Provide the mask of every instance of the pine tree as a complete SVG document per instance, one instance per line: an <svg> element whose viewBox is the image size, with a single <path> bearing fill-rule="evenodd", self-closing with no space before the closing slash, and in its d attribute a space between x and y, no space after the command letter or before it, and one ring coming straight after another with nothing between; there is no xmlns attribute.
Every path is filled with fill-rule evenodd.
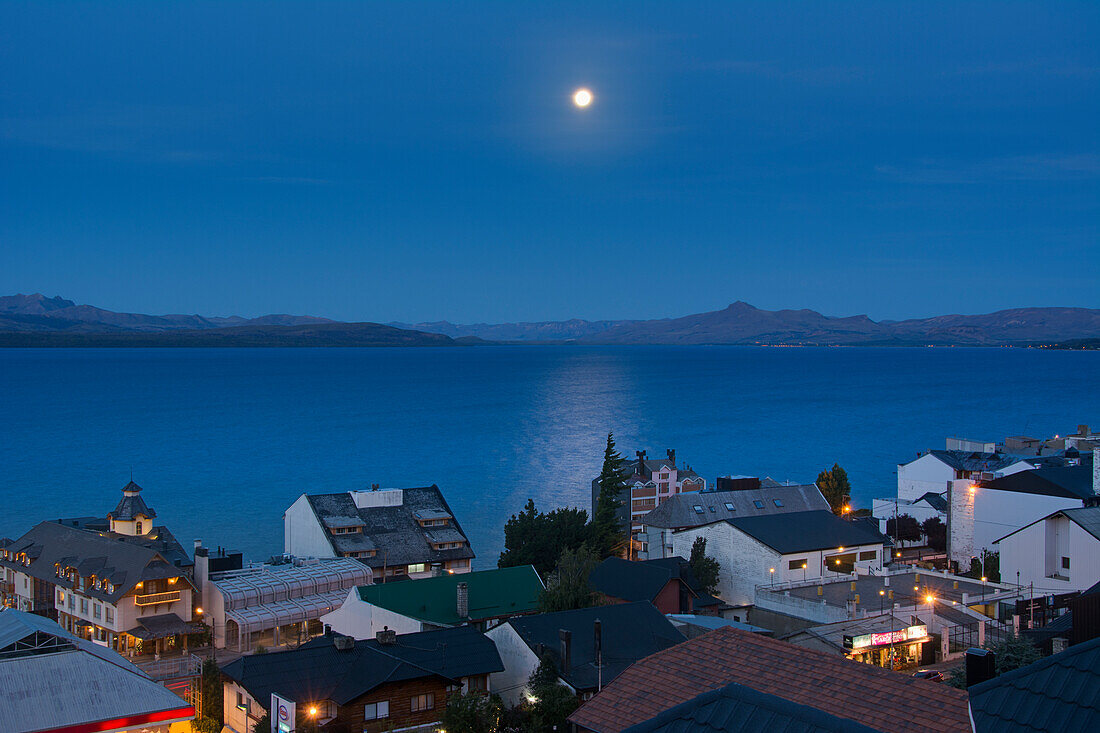
<svg viewBox="0 0 1100 733"><path fill-rule="evenodd" d="M575 550L565 549L562 553L556 568L547 578L545 587L540 596L539 603L540 611L545 613L590 607L598 604L600 597L593 589L589 581L589 576L601 560L587 544Z"/></svg>
<svg viewBox="0 0 1100 733"><path fill-rule="evenodd" d="M720 565L717 560L706 555L706 539L698 536L693 543L690 555L689 564L693 573L705 592L712 595L716 593L719 580Z"/></svg>
<svg viewBox="0 0 1100 733"><path fill-rule="evenodd" d="M591 527L592 533L592 543L600 558L605 558L614 554L616 549L626 541L626 536L619 518L619 511L623 506L623 494L627 488L623 474L626 462L616 450L613 433L608 432L603 465L598 481L599 490Z"/></svg>
<svg viewBox="0 0 1100 733"><path fill-rule="evenodd" d="M851 487L846 471L835 463L831 470L820 472L816 482L819 489L829 504L834 514L841 516L846 515L845 508L849 506Z"/></svg>

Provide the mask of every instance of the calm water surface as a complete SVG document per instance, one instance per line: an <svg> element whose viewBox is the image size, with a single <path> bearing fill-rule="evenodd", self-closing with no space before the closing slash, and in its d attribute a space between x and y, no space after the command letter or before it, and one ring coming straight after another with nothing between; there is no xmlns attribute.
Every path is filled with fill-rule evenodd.
<svg viewBox="0 0 1100 733"><path fill-rule="evenodd" d="M478 567L495 566L505 520L532 496L541 507L588 504L588 480L599 471L605 433L612 428L625 455L644 447L655 457L669 447L711 482L718 473L769 475L778 480L812 481L820 470L838 462L848 470L859 502L893 491L896 466L953 434L991 440L1014 434L1049 435L1100 420L1100 353L999 349L664 347L514 347L416 349L148 349L0 350L0 536L17 536L41 519L107 513L131 474L146 489L145 498L186 547L193 538L242 550L254 560L282 550L282 511L302 492L334 492L370 486L440 485L473 543Z"/></svg>

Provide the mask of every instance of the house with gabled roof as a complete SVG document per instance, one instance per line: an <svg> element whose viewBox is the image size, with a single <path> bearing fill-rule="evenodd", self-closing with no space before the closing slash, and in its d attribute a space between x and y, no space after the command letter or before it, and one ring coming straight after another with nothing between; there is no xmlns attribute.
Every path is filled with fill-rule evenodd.
<svg viewBox="0 0 1100 733"><path fill-rule="evenodd" d="M993 542L999 549L1000 571L1002 578L1033 588L1036 595L1059 594L1086 590L1100 581L1100 506L1079 506L1054 512L1009 533Z"/></svg>
<svg viewBox="0 0 1100 733"><path fill-rule="evenodd" d="M663 614L698 614L716 613L724 604L718 599L706 593L695 576L687 560L681 557L672 557L649 560L631 561L616 557L608 557L595 567L590 574L589 580L591 587L609 601L618 603L640 601L648 601Z"/></svg>
<svg viewBox="0 0 1100 733"><path fill-rule="evenodd" d="M816 730L805 725L807 719L823 720L802 709L806 708L874 730L893 733L970 732L967 692L795 645L727 626L652 654L632 665L568 717L581 733L621 733L625 731L669 731L696 730L689 725L667 728L652 724L666 722L665 713L706 693L725 689L733 682L760 695L733 693L713 712L743 720L753 714L768 720L778 712L797 721L789 730ZM731 730L784 730L756 726Z"/></svg>
<svg viewBox="0 0 1100 733"><path fill-rule="evenodd" d="M413 581L366 585L352 588L340 607L321 617L321 622L336 632L360 639L375 637L379 631L388 630L401 634L470 625L484 631L514 617L538 612L540 595L545 587L534 566L526 565L458 574L447 574Z"/></svg>
<svg viewBox="0 0 1100 733"><path fill-rule="evenodd" d="M284 552L299 557L346 557L356 559L372 568L377 583L390 578L424 578L444 572L469 573L474 553L467 538L437 485L427 487L366 490L327 494L303 494L284 512Z"/></svg>
<svg viewBox="0 0 1100 733"><path fill-rule="evenodd" d="M234 733L252 733L255 724L270 708L274 695L283 701L289 729L351 730L372 733L407 730L435 730L445 709L449 693L492 693L491 675L503 668L494 644L475 628L467 626L397 636L390 630L373 639L359 641L329 632L294 650L244 656L223 667L223 711L226 728Z"/></svg>

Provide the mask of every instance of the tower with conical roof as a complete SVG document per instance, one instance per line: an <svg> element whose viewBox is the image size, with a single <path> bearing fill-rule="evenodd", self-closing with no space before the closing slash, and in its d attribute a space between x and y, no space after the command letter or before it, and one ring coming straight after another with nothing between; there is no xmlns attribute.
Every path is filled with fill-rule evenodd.
<svg viewBox="0 0 1100 733"><path fill-rule="evenodd" d="M131 536L143 536L149 534L153 528L153 520L156 516L156 512L144 502L140 495L142 488L132 480L122 489L123 496L116 508L107 515L111 531L119 534Z"/></svg>

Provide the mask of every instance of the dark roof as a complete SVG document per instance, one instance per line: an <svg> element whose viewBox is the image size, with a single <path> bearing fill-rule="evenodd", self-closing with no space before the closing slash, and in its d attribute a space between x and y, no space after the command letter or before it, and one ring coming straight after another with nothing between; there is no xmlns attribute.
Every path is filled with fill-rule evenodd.
<svg viewBox="0 0 1100 733"><path fill-rule="evenodd" d="M947 511L948 505L946 498L942 494L934 492L928 492L912 502L915 503L924 501L930 506L938 511L943 512Z"/></svg>
<svg viewBox="0 0 1100 733"><path fill-rule="evenodd" d="M131 480L122 490L124 495L114 510L108 515L109 519L129 521L133 520L138 516L143 516L148 519L156 518L156 513L152 508L148 507L138 492L142 491L141 487ZM125 494L131 492L136 495L130 496Z"/></svg>
<svg viewBox="0 0 1100 733"><path fill-rule="evenodd" d="M634 664L568 718L579 727L601 733L618 733L706 692L737 683L760 692L880 730L896 733L970 732L966 693L948 686L906 676L882 668L807 649L758 634L727 627L716 630L657 653ZM796 725L789 730L802 730Z"/></svg>
<svg viewBox="0 0 1100 733"><path fill-rule="evenodd" d="M748 517L726 520L732 526L782 554L811 551L823 549L884 543L885 537L870 523L842 519L829 511L808 511L753 517Z"/></svg>
<svg viewBox="0 0 1100 733"><path fill-rule="evenodd" d="M341 556L348 552L376 550L375 556L359 559L372 568L419 563L438 563L475 557L458 522L438 487L402 488L402 504L395 506L357 507L351 492L332 494L309 494L307 498L336 553ZM418 521L418 516L435 517L442 515L452 518L450 526L423 528ZM362 526L361 533L333 535L331 526ZM431 540L438 543L459 541L465 543L462 547L443 550L432 549Z"/></svg>
<svg viewBox="0 0 1100 733"><path fill-rule="evenodd" d="M202 628L200 624L188 622L181 619L175 614L161 614L155 616L141 617L137 618L137 626L127 631L130 635L147 640L152 639L164 638L181 634L189 634L202 632Z"/></svg>
<svg viewBox="0 0 1100 733"><path fill-rule="evenodd" d="M657 507L645 515L641 521L646 525L664 528L679 528L700 526L722 519L771 514L786 514L799 511L828 510L829 506L815 484L795 485L783 485L769 479L762 479L760 488L734 491L711 491L677 494L669 497ZM758 500L762 507L755 505Z"/></svg>
<svg viewBox="0 0 1100 733"><path fill-rule="evenodd" d="M1078 466L1059 466L1022 471L981 483L984 488L1039 495L1078 499L1086 499L1092 497L1092 465L1080 465Z"/></svg>
<svg viewBox="0 0 1100 733"><path fill-rule="evenodd" d="M601 620L603 657L602 682L606 684L634 662L656 652L683 642L684 636L648 600L514 618L507 622L531 649L536 651L542 644L558 665L560 677L576 690L596 690L601 675L595 664L594 637L594 621ZM559 655L559 630L572 631L570 671L562 672Z"/></svg>
<svg viewBox="0 0 1100 733"><path fill-rule="evenodd" d="M952 450L942 450L934 449L927 452L956 470L967 471L995 472L1024 460L1029 460L1034 457L1028 457L998 453L987 453Z"/></svg>
<svg viewBox="0 0 1100 733"><path fill-rule="evenodd" d="M57 576L56 565L75 568L83 576L93 575L110 581L114 588L112 593L89 587L82 593L114 603L141 581L161 578L182 577L190 584L182 567L169 562L161 552L148 545L158 542L150 538L131 537L114 534L99 534L47 521L40 523L7 547L7 551L17 553L24 552L33 559L29 567L0 558L0 566L6 566L61 587L71 587L71 582Z"/></svg>
<svg viewBox="0 0 1100 733"><path fill-rule="evenodd" d="M836 717L820 710L788 701L780 697L759 692L736 683L730 683L724 687L709 691L667 710L648 721L627 728L625 733L779 733L786 731L805 733L876 733L876 730L847 719Z"/></svg>
<svg viewBox="0 0 1100 733"><path fill-rule="evenodd" d="M609 557L602 562L590 573L589 580L593 589L612 598L628 601L647 601L652 602L667 584L675 580L681 580L690 590L691 586L682 577L684 561L678 557L667 559L673 562L653 561L630 561L615 557ZM688 566L687 573L691 572Z"/></svg>
<svg viewBox="0 0 1100 733"><path fill-rule="evenodd" d="M256 700L267 701L274 692L299 702L330 700L341 706L383 684L427 677L436 677L456 681L464 677L504 671L494 643L471 626L398 635L395 644L383 645L374 639L356 641L350 650L336 649L332 634L319 637L295 650L244 656L222 668L222 674L241 684Z"/></svg>
<svg viewBox="0 0 1100 733"><path fill-rule="evenodd" d="M1100 730L1100 637L1073 646L1065 651L969 688L970 704L976 733L1024 731L1079 731Z"/></svg>

